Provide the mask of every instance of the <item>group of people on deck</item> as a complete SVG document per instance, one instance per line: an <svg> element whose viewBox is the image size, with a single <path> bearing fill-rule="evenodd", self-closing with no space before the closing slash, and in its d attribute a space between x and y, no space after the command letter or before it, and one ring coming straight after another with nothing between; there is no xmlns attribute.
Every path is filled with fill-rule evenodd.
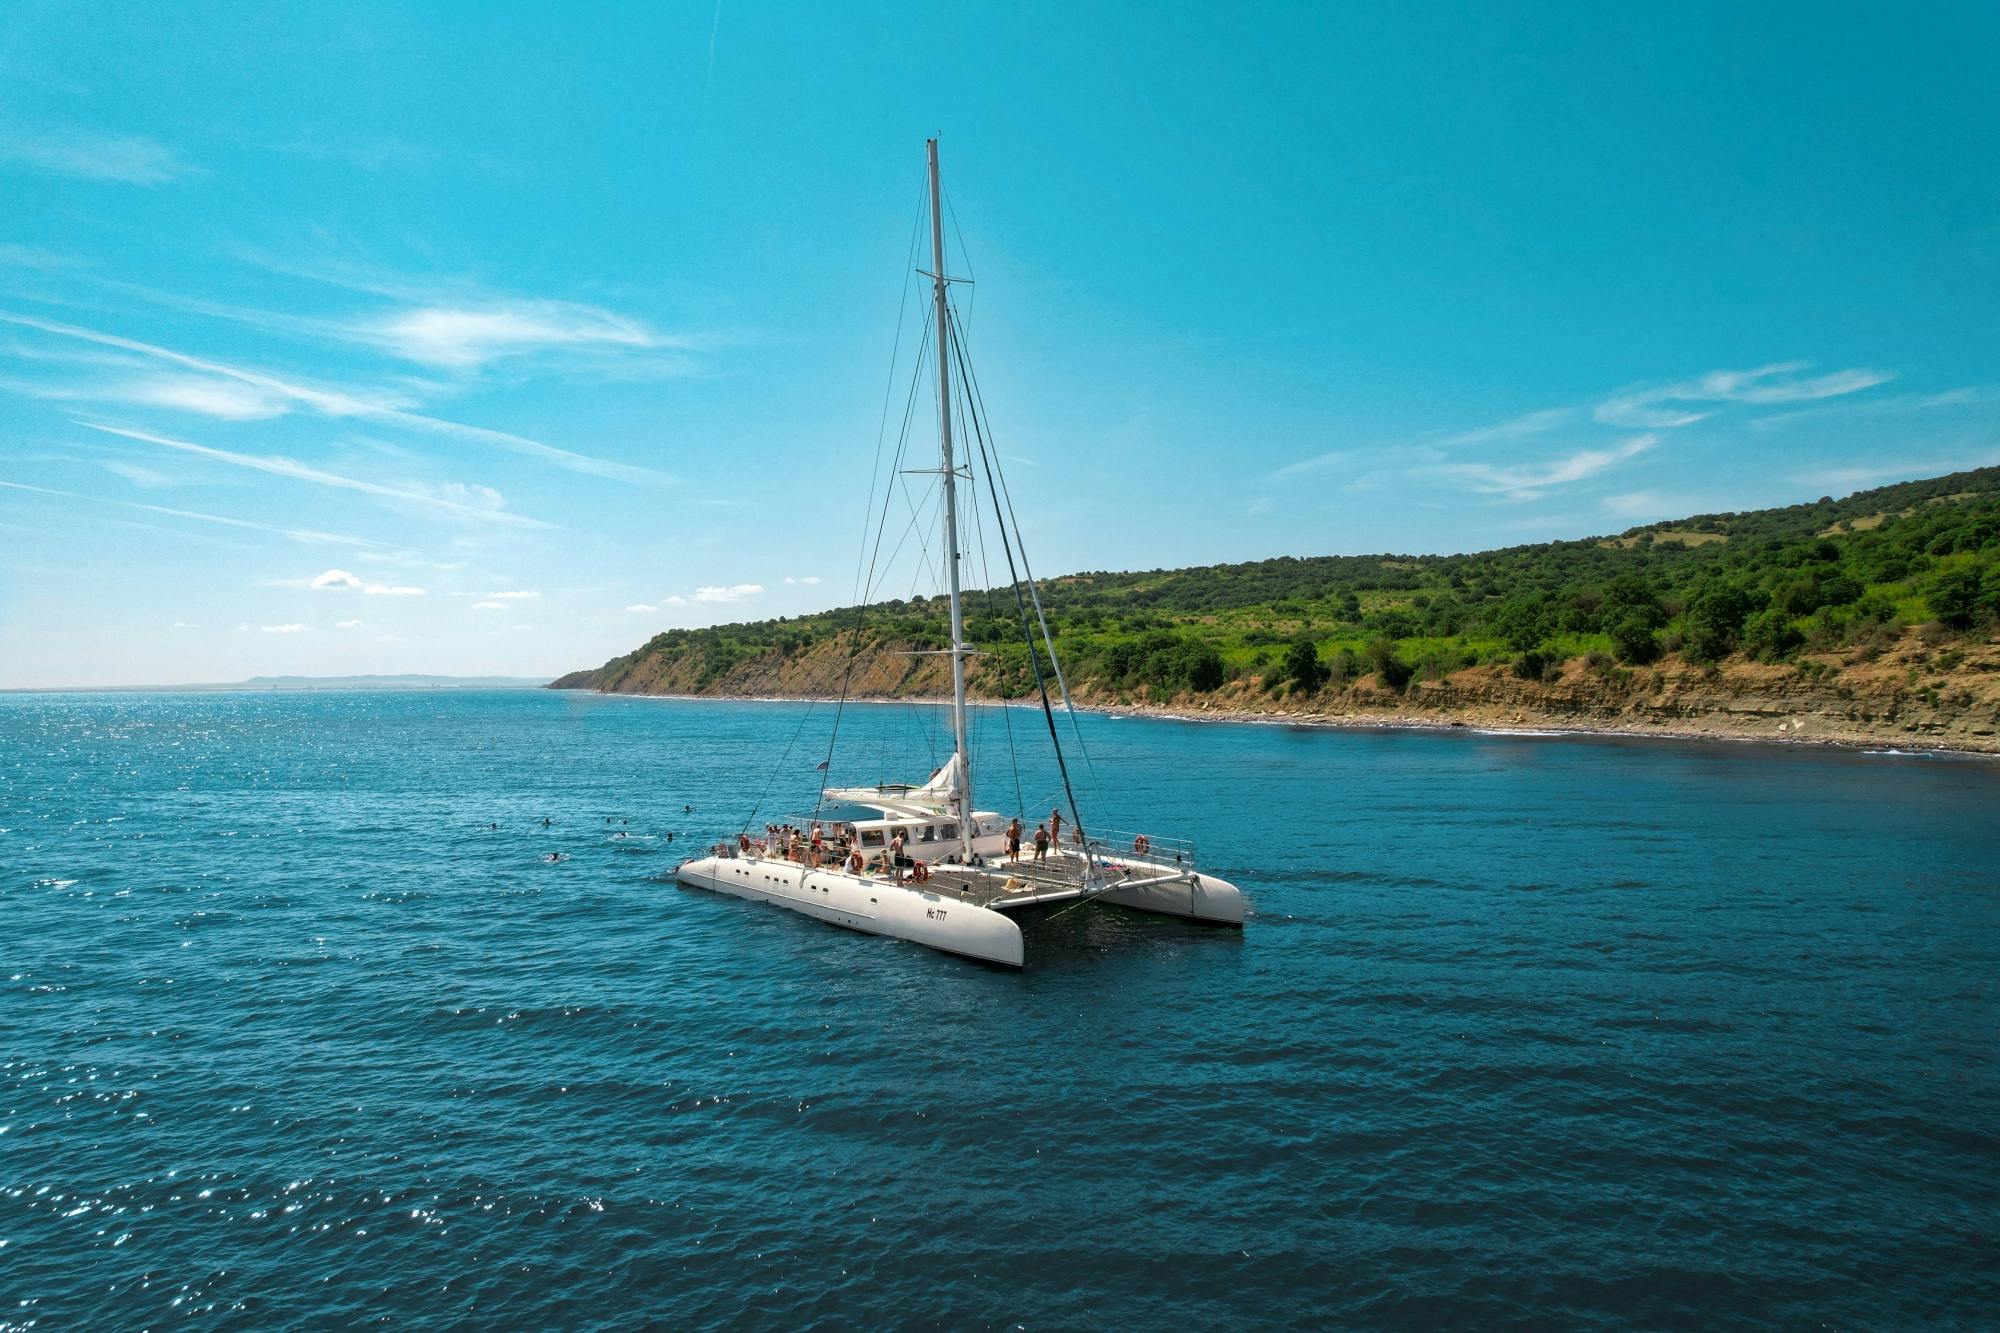
<svg viewBox="0 0 2000 1333"><path fill-rule="evenodd" d="M1047 819L1036 826L1032 837L1033 861L1044 862L1051 851L1060 851L1065 820L1058 809L1052 809ZM1010 861L1022 860L1022 820L1017 817L1010 821L1005 833L1006 859ZM1072 827L1071 846L1080 849L1086 843L1081 827Z"/></svg>
<svg viewBox="0 0 2000 1333"><path fill-rule="evenodd" d="M734 842L720 842L710 852L721 857L750 857L783 859L812 869L833 868L855 874L888 873L900 884L907 872L920 882L930 879L930 867L925 861L907 857L905 832L896 828L885 847L866 852L855 841L853 828L835 823L830 829L817 821L806 828L777 823L766 823L762 839L753 839L747 831L739 832ZM1065 821L1059 809L1052 809L1047 819L1036 826L1032 836L1032 860L1045 863L1051 851L1060 851ZM1022 861L1023 823L1018 815L1009 821L1004 836L1006 862ZM1142 856L1150 852L1149 839L1143 834L1134 839L1133 852ZM1086 840L1080 827L1071 827L1071 847L1082 850Z"/></svg>
<svg viewBox="0 0 2000 1333"><path fill-rule="evenodd" d="M855 843L851 828L837 824L830 830L815 821L808 830L787 824L766 824L764 838L754 840L747 831L738 833L734 846L724 841L712 849L716 855L783 859L810 869L835 868L854 874L888 873L900 884L906 872L919 881L930 879L928 863L905 856L905 836L898 829L885 847L868 853Z"/></svg>

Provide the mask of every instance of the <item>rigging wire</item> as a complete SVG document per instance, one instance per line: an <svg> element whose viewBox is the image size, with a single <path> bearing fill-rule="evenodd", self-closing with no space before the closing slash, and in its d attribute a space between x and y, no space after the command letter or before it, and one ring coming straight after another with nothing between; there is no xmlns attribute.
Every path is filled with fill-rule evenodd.
<svg viewBox="0 0 2000 1333"><path fill-rule="evenodd" d="M988 495L995 508L997 530L1007 562L1030 664L1033 671L1064 791L1070 805L1074 826L1082 841L1087 862L1094 870L1094 860L1075 796L1033 634L1028 618L1026 601L1021 594L1020 583L996 488L992 484L992 457L985 433L980 427L980 419L976 413L973 417L977 447L988 477ZM961 381L967 378L961 339L948 332L946 339L961 371Z"/></svg>
<svg viewBox="0 0 2000 1333"><path fill-rule="evenodd" d="M1101 792L1092 757L1083 736L1076 708L1065 677L1023 543L1021 550L1022 566L1042 636L1078 749L1083 756L1090 786L1094 795ZM961 352L959 358L966 368L965 376L980 419L984 420L990 432L990 420L985 411L982 393L969 359ZM1020 531L1003 468L995 462L1000 494L1005 502L1007 517L1017 535ZM954 318L953 323L961 349L968 331Z"/></svg>
<svg viewBox="0 0 2000 1333"><path fill-rule="evenodd" d="M899 465L907 443L923 362L923 351L931 339L929 321L913 363L911 384L895 454L891 461L888 484L883 484L879 441L867 512L873 512L876 489L880 486L883 507L872 549L864 542L866 573L861 570L862 558L858 556L853 628L849 632L848 653L829 737L826 757L819 769L820 782L813 815L817 819L823 807L844 710L850 694L855 664L859 654L869 591L872 587L886 522L887 511ZM910 260L914 263L915 237L913 233Z"/></svg>
<svg viewBox="0 0 2000 1333"><path fill-rule="evenodd" d="M996 593L978 500L977 477L968 470L968 485L971 491L970 505L973 516L974 533L978 543L983 593L990 613ZM1014 741L1011 726L1011 708L1003 697L996 705L1002 718L1016 799L1016 816L1024 816L1027 808L1021 783L1018 749ZM966 430L967 439L976 437L976 423L974 428ZM961 406L960 416L961 426L965 427L965 409ZM967 403L968 395L962 393L959 398L960 405Z"/></svg>

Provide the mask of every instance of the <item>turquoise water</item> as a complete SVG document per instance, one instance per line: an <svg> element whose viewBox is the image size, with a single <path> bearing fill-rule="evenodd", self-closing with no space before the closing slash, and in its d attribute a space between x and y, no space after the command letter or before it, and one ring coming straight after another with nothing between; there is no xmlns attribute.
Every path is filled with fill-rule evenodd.
<svg viewBox="0 0 2000 1333"><path fill-rule="evenodd" d="M141 1327L217 1311L225 1324L283 1329L377 1318L586 1327L701 1323L1003 1326L1980 1324L1992 1319L2000 1195L2000 764L1793 749L1085 719L1100 788L1085 817L1198 838L1204 863L1249 892L1254 916L1240 934L1093 905L1030 933L1030 967L1011 974L673 885L669 831L705 840L738 825L768 782L760 823L810 800L826 741L825 709L499 692L0 696L0 1327ZM847 712L835 779L921 778L939 740L928 711L868 706ZM981 805L1015 806L1003 733L1031 736L1035 715L981 710ZM1046 810L1047 762L1023 759L1023 798Z"/></svg>

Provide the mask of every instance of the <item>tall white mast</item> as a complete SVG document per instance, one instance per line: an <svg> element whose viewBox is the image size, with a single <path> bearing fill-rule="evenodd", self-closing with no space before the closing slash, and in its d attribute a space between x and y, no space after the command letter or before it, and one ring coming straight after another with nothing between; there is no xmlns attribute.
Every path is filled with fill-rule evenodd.
<svg viewBox="0 0 2000 1333"><path fill-rule="evenodd" d="M935 138L926 141L932 218L934 300L936 324L935 349L937 362L944 533L949 600L950 650L953 689L953 716L958 774L955 794L962 856L969 861L972 850L972 812L966 710L965 659L967 654L962 617L949 372L950 351L947 277L945 268L938 144Z"/></svg>

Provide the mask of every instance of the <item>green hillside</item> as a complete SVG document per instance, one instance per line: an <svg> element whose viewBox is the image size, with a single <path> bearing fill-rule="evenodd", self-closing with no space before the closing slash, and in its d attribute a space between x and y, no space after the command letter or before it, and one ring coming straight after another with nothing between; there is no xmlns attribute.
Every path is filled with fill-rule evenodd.
<svg viewBox="0 0 2000 1333"><path fill-rule="evenodd" d="M1297 697L1372 676L1376 688L1397 692L1471 666L1505 663L1521 678L1553 677L1567 661L1583 657L1602 670L1646 665L1667 656L1700 666L1735 658L1772 662L1839 650L1859 663L1885 650L1916 626L1934 646L1989 630L2000 613L2000 468L1987 468L1784 508L1706 515L1636 528L1614 537L1536 544L1459 556L1396 555L1290 558L1174 570L1074 574L1039 583L1068 677L1096 697L1161 699L1253 683L1269 695ZM930 598L658 635L634 652L556 681L556 687L615 689L667 678L696 693L747 666L858 648L936 648L947 640L943 599ZM1031 690L1033 680L1010 588L968 595L968 637L980 644L976 688L988 696L1015 697Z"/></svg>

